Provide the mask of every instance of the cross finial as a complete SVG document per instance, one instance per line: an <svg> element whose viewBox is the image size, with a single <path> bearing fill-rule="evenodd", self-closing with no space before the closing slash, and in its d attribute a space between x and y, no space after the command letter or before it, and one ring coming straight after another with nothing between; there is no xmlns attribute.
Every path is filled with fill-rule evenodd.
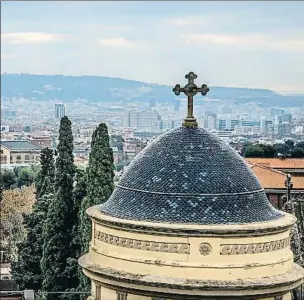
<svg viewBox="0 0 304 300"><path fill-rule="evenodd" d="M194 83L194 81L197 77L197 75L193 72L189 72L189 73L185 75L185 78L189 80L188 81L187 85L183 88L178 84L173 88L173 91L177 97L182 91L188 98L188 114L183 124L184 127L191 127L189 128L197 127L197 123L196 120L193 115L193 98L199 91L204 97L209 91L209 89L206 84L204 84L200 87L196 87L198 86Z"/></svg>

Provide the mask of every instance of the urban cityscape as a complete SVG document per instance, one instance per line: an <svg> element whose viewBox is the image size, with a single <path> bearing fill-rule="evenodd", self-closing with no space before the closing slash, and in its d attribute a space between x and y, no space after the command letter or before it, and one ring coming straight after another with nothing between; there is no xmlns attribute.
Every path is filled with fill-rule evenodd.
<svg viewBox="0 0 304 300"><path fill-rule="evenodd" d="M39 3L10 1L2 4L1 57L1 145L0 300L288 300L304 300L304 86L303 35L302 3L232 2L177 2L174 7L168 2L118 2L43 2Z"/></svg>

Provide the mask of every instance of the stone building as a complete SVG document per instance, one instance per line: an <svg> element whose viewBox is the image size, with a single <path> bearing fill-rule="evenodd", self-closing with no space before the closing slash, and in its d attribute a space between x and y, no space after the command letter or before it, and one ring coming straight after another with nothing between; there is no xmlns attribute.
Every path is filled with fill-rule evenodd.
<svg viewBox="0 0 304 300"><path fill-rule="evenodd" d="M293 262L293 255L290 249L289 232L296 220L294 216L275 209L269 202L263 188L250 168L236 152L217 137L203 129L198 128L195 120L189 112L183 126L165 133L152 142L136 156L124 173L108 201L103 204L89 208L87 212L92 220L92 237L89 252L80 258L79 262L85 275L91 279L93 300L176 300L229 299L292 300L290 291L303 283L304 270Z"/></svg>
<svg viewBox="0 0 304 300"><path fill-rule="evenodd" d="M91 278L93 298L97 300L192 299L250 299L291 299L289 291L302 283L304 270L293 262L293 256L289 246L289 230L296 220L293 216L279 211L272 207L268 201L265 192L250 169L238 154L227 145L203 129L182 127L165 133L145 148L132 162L120 181L110 199L103 205L89 208L88 212L93 222L93 235L89 253L81 258L80 262L85 274Z"/></svg>
<svg viewBox="0 0 304 300"><path fill-rule="evenodd" d="M39 163L40 153L43 148L28 141L1 141L1 165L6 165L15 164L19 165L22 164L26 164L31 165Z"/></svg>
<svg viewBox="0 0 304 300"><path fill-rule="evenodd" d="M304 177L304 159L302 158L285 158L281 157L283 158L246 158L246 162L253 164L257 164L280 171L287 174L287 173L292 175L293 177L297 176L301 176Z"/></svg>
<svg viewBox="0 0 304 300"><path fill-rule="evenodd" d="M268 198L272 205L277 208L282 209L284 204L284 200L283 199L286 194L286 173L270 168L264 165L255 164L251 163L248 163L249 166L255 174L263 187ZM293 176L292 179L293 187L291 191L292 198L296 198L304 196L304 176Z"/></svg>

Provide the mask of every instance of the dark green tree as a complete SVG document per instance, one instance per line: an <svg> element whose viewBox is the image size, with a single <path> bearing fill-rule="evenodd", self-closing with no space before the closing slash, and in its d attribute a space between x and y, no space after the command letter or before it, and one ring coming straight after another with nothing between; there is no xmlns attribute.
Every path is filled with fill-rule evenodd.
<svg viewBox="0 0 304 300"><path fill-rule="evenodd" d="M19 254L17 262L12 264L12 274L14 279L18 285L20 290L31 289L37 290L41 289L42 283L42 277L40 265L40 261L42 257L43 247L43 228L48 209L48 204L54 196L53 194L54 176L54 161L51 149L46 148L42 150L40 157L41 169L36 180L37 182L41 182L40 186L42 187L39 193L36 193L37 199L36 203L34 204L32 213L26 216L24 221L27 229L27 236L25 240L18 245Z"/></svg>
<svg viewBox="0 0 304 300"><path fill-rule="evenodd" d="M244 152L244 156L247 157L252 157L250 158L258 157L262 157L264 156L264 152L263 148L259 145L253 145L251 144L247 146Z"/></svg>
<svg viewBox="0 0 304 300"><path fill-rule="evenodd" d="M295 146L291 152L291 157L294 158L303 158L304 156L304 148L303 148L296 146L296 148Z"/></svg>
<svg viewBox="0 0 304 300"><path fill-rule="evenodd" d="M74 196L75 218L78 218L80 214L80 210L81 204L84 198L86 197L87 193L87 174L85 170L77 168L76 173L75 182L73 194ZM80 222L77 222L74 227L74 232L73 236L74 238L74 246L77 253L76 257L80 257L81 253L81 235Z"/></svg>
<svg viewBox="0 0 304 300"><path fill-rule="evenodd" d="M10 170L5 170L0 173L1 186L3 189L7 189L14 188L16 183L16 177L14 172Z"/></svg>
<svg viewBox="0 0 304 300"><path fill-rule="evenodd" d="M296 146L297 147L304 149L304 141L301 141L297 143Z"/></svg>
<svg viewBox="0 0 304 300"><path fill-rule="evenodd" d="M51 292L70 291L77 287L79 283L77 273L75 269L76 250L73 248L74 244L73 235L76 221L75 214L73 188L75 174L75 170L73 152L73 138L71 126L71 122L66 116L61 119L59 133L58 155L56 159L55 184L54 182L55 195L49 204L46 221L45 221L43 233L44 242L43 247L43 254L41 262L42 277L43 279L42 286L42 290ZM66 294L47 294L44 300L67 299L72 299Z"/></svg>
<svg viewBox="0 0 304 300"><path fill-rule="evenodd" d="M45 194L34 205L32 213L26 216L24 220L27 230L28 230L26 239L18 245L18 253L19 253L17 262L12 263L12 275L20 290L31 289L37 290L41 289L42 283L42 277L40 265L40 261L42 257L42 253L43 239L42 234L44 221L46 217L48 204L51 200L54 194Z"/></svg>
<svg viewBox="0 0 304 300"><path fill-rule="evenodd" d="M106 124L102 123L95 129L92 136L91 149L87 171L88 182L87 191L87 195L82 201L79 215L81 240L81 250L82 254L86 253L88 250L91 237L91 221L86 214L87 208L105 202L110 196L114 187L114 176L113 153L110 145L108 131ZM80 290L89 292L90 288L89 280L82 274L81 279Z"/></svg>
<svg viewBox="0 0 304 300"><path fill-rule="evenodd" d="M285 143L285 145L289 148L287 149L292 150L294 146L295 142L294 144L294 141L290 140L286 140Z"/></svg>
<svg viewBox="0 0 304 300"><path fill-rule="evenodd" d="M275 150L277 156L279 154L286 155L288 154L290 149L289 149L288 145L284 143L285 144L274 144L273 146Z"/></svg>
<svg viewBox="0 0 304 300"><path fill-rule="evenodd" d="M41 152L40 157L41 168L40 169L37 176L35 181L36 191L38 198L43 195L45 194L45 190L47 189L45 178L48 177L51 181L53 185L54 181L55 172L54 163L54 159L53 152L52 150L48 148L44 148Z"/></svg>
<svg viewBox="0 0 304 300"><path fill-rule="evenodd" d="M261 149L262 148L264 153L263 156L263 157L267 158L271 158L275 157L275 148L274 150L273 146L269 145L261 145Z"/></svg>
<svg viewBox="0 0 304 300"><path fill-rule="evenodd" d="M16 181L18 189L19 188L21 188L23 186L29 186L34 183L35 178L32 170L28 168L22 168L19 173Z"/></svg>

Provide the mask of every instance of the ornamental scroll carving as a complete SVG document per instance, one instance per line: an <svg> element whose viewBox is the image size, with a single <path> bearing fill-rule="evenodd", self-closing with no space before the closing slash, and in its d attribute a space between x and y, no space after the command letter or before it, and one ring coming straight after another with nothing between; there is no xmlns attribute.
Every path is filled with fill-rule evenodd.
<svg viewBox="0 0 304 300"><path fill-rule="evenodd" d="M124 238L111 235L95 230L94 234L94 238L105 243L123 247L128 248L143 250L150 251L163 252L181 254L190 254L190 244L166 243L150 241L146 241Z"/></svg>
<svg viewBox="0 0 304 300"><path fill-rule="evenodd" d="M221 249L220 254L223 255L233 255L252 254L263 253L268 252L277 251L287 247L290 245L290 239L288 236L287 238L276 241L269 242L265 243L247 244L243 244L239 245L235 244L227 245L221 245Z"/></svg>

